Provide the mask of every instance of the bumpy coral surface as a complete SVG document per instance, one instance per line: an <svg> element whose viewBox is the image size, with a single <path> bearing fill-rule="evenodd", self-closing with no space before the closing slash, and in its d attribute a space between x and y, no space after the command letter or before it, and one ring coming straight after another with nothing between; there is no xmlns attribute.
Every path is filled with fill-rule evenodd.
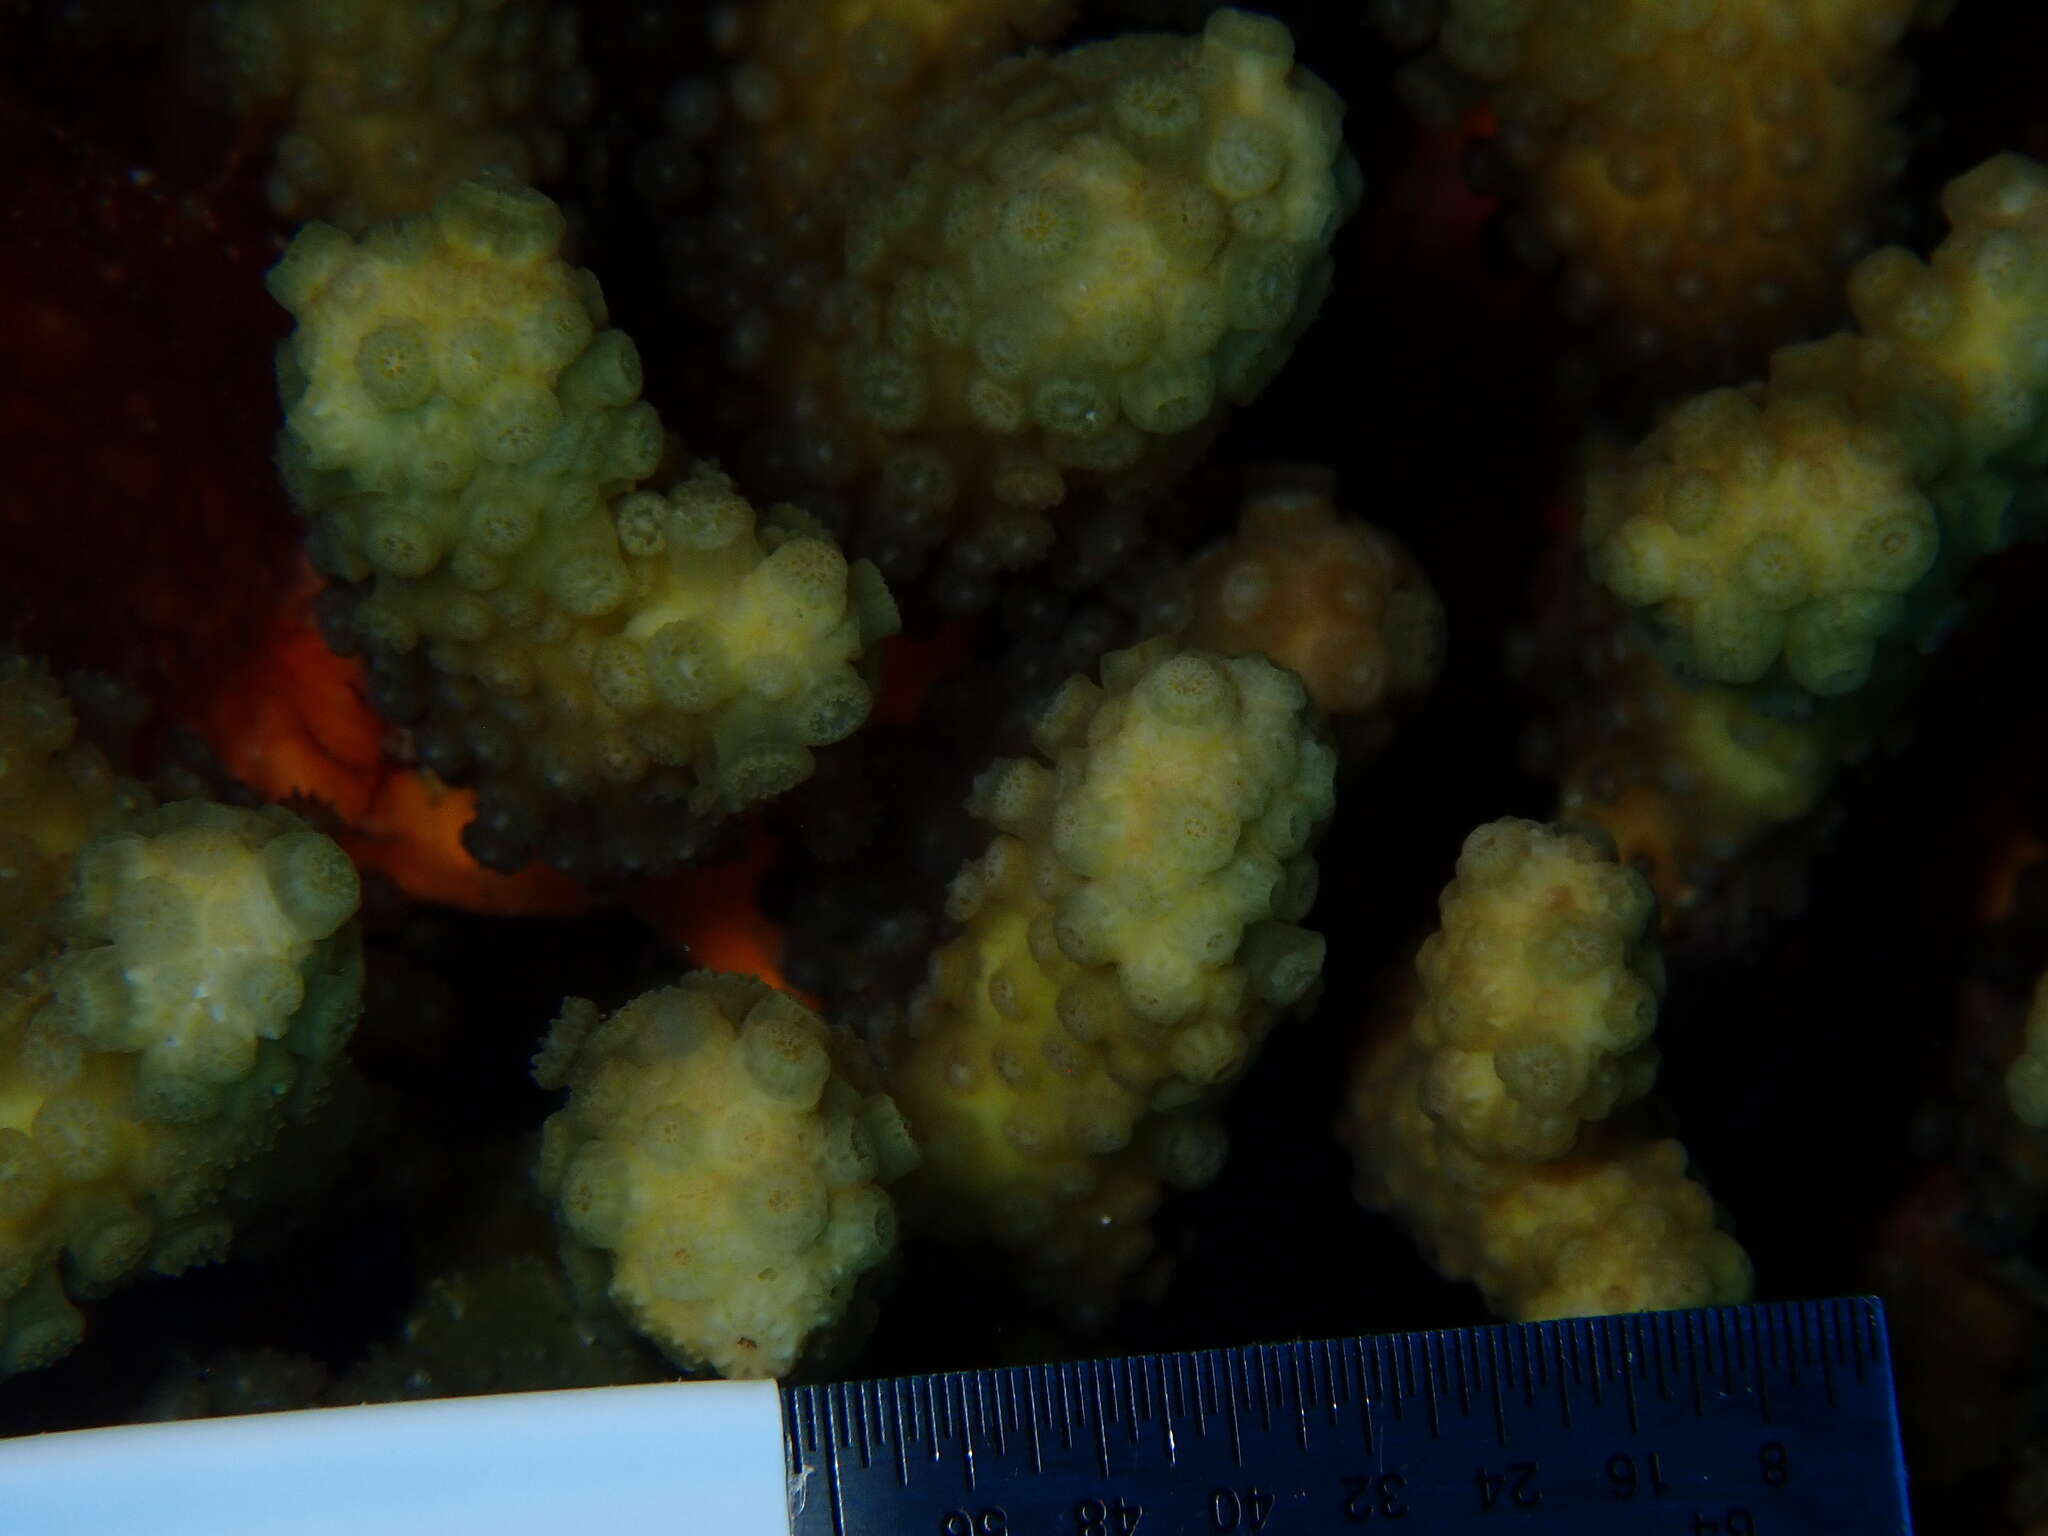
<svg viewBox="0 0 2048 1536"><path fill-rule="evenodd" d="M197 802L145 810L139 790L117 784L96 755L72 745L70 712L50 682L10 657L0 682L0 758L8 767L0 823L11 874L44 886L40 910L9 921L9 969L0 982L0 1374L45 1365L77 1344L85 1324L73 1301L98 1297L143 1270L169 1275L224 1254L234 1222L222 1198L231 1173L267 1148L286 1122L304 1119L318 1104L328 1067L353 1027L361 986L355 871L339 848L280 808L259 813Z"/></svg>
<svg viewBox="0 0 2048 1536"><path fill-rule="evenodd" d="M1940 200L1951 230L1925 261L1897 246L1874 253L1849 274L1848 297L1865 343L1837 341L1783 352L1774 364L1773 388L1817 389L1833 383L1851 398L1860 414L1883 422L1901 437L1948 519L1950 487L1960 494L1971 476L2039 468L2048 454L2041 442L2039 415L2048 366L2034 340L2048 280L2048 170L2028 156L2000 153L1947 183ZM1980 536L1996 530L1965 522L1962 529ZM1970 510L1997 518L2004 505Z"/></svg>
<svg viewBox="0 0 2048 1536"><path fill-rule="evenodd" d="M582 119L593 105L594 82L577 63L577 23L573 12L526 0L230 0L220 8L219 34L233 88L246 107L286 102L293 121L279 142L266 191L274 211L293 219L322 218L355 232L403 215L422 213L461 180L492 173L523 182L550 181L562 172L564 151L559 124Z"/></svg>
<svg viewBox="0 0 2048 1536"><path fill-rule="evenodd" d="M171 1121L220 1113L224 1092L254 1072L263 1046L302 1026L300 1016L324 970L345 968L322 951L353 915L361 893L355 870L338 846L279 808L261 814L202 802L184 802L130 818L97 837L79 853L63 925L70 946L54 967L52 987L72 1032L89 1047L132 1054L137 1107ZM340 1042L319 1033L346 1027L350 1015L328 1006L317 1009L303 1053L324 1057ZM331 946L345 961L348 943Z"/></svg>
<svg viewBox="0 0 2048 1536"><path fill-rule="evenodd" d="M1608 1116L1649 1089L1656 1062L1649 1045L1662 972L1652 934L1654 900L1640 877L1619 867L1581 836L1508 819L1481 827L1468 838L1442 902L1443 923L1418 952L1413 1002L1361 1055L1342 1129L1358 1160L1359 1197L1408 1221L1445 1274L1477 1283L1497 1314L1527 1318L1736 1302L1747 1296L1750 1270L1741 1249L1717 1228L1711 1199L1686 1173L1682 1147L1636 1133Z"/></svg>
<svg viewBox="0 0 2048 1536"><path fill-rule="evenodd" d="M1046 710L1034 735L1043 758L1000 761L978 779L969 808L999 834L953 883L947 914L962 930L939 949L890 1062L889 1080L928 1156L909 1192L913 1211L952 1238L983 1234L1024 1254L1047 1292L1078 1308L1100 1307L1150 1247L1144 1225L1162 1180L1185 1186L1206 1182L1221 1162L1220 1130L1192 1113L1242 1072L1281 1012L1309 994L1321 967L1323 940L1298 926L1314 896L1313 840L1333 801L1334 760L1298 681L1260 658L1227 659L1158 640L1104 658L1101 684L1075 677Z"/></svg>
<svg viewBox="0 0 2048 1536"><path fill-rule="evenodd" d="M569 1104L546 1125L539 1172L542 1189L555 1201L571 1266L594 1259L608 1293L638 1330L686 1368L709 1368L726 1377L780 1376L849 1322L861 1280L895 1249L895 1214L884 1187L916 1163L917 1151L890 1097L873 1091L860 1049L790 997L750 978L697 972L600 1020L593 1004L572 999L535 1064L541 1086L570 1088Z"/></svg>
<svg viewBox="0 0 2048 1536"><path fill-rule="evenodd" d="M1749 683L1775 675L1815 695L1847 694L1868 683L1882 647L1915 654L1948 618L1959 580L1975 561L2040 521L2037 493L2014 482L2043 460L2037 425L2048 377L2029 325L2048 292L2048 172L2008 155L1954 182L1943 199L1954 229L1926 264L1896 247L1872 254L1851 275L1849 290L1862 330L1779 352L1765 386L1710 393L1685 403L1620 465L1592 476L1584 525L1596 572L1626 602L1651 611L1685 666L1720 682Z"/></svg>
<svg viewBox="0 0 2048 1536"><path fill-rule="evenodd" d="M2031 339L2048 293L2048 171L2007 154L1952 181L1943 198L1953 229L1926 262L1893 247L1857 264L1848 287L1860 328L1776 352L1767 381L1685 400L1628 454L1596 453L1583 486L1583 532L1593 576L1641 620L1635 635L1579 593L1563 601L1585 609L1575 700L1537 752L1564 781L1563 816L1594 819L1653 870L1675 916L1748 850L1809 817L1838 773L1892 729L1959 613L1964 580L1989 556L2048 524L2037 472L2048 456L2039 423L2048 392L2048 365Z"/></svg>
<svg viewBox="0 0 2048 1536"><path fill-rule="evenodd" d="M1431 1116L1479 1157L1531 1161L1557 1156L1575 1143L1582 1123L1601 1119L1647 1090L1656 1070L1651 1037L1663 976L1650 921L1655 901L1643 879L1604 859L1585 839L1510 822L1468 839L1454 880L1441 897L1441 927L1424 942L1415 960L1424 998L1413 1021L1417 1042L1432 1056L1423 1099Z"/></svg>
<svg viewBox="0 0 2048 1536"><path fill-rule="evenodd" d="M650 1379L654 1358L615 1314L597 1314L576 1304L560 1267L544 1256L524 1254L440 1273L428 1282L395 1341L377 1348L324 1395L332 1403L377 1402L612 1385Z"/></svg>
<svg viewBox="0 0 2048 1536"><path fill-rule="evenodd" d="M62 666L105 666L152 697L153 723L74 697L83 732L129 771L284 794L364 866L370 1006L315 1123L294 1120L325 1074L280 1010L318 1009L353 926L310 940L269 868L310 833L237 813L155 813L1 672L0 1127L0 1371L90 1337L63 1362L0 1381L0 1434L132 1417L164 1362L212 1360L213 1409L783 1366L836 1378L1150 1348L1737 1297L1747 1277L1705 1186L1727 1201L1774 1295L1882 1287L1891 1301L1907 1425L1968 1454L1911 1453L1916 1494L1959 1477L1988 1512L2002 1446L2036 1428L2048 1141L2004 1097L2048 923L2032 896L1980 947L1969 865L1995 849L2009 890L2041 831L2015 831L2048 771L2033 665L2047 564L2005 544L2039 526L2041 249L2034 173L2007 162L1958 185L1954 236L1856 270L1853 337L1781 352L1766 382L1684 408L1577 498L1589 379L1500 236L1561 250L1578 300L1596 263L1623 262L1605 305L1700 299L1657 353L1682 367L1806 334L1796 269L1780 322L1729 281L1772 243L1775 190L1841 192L1857 124L1911 56L1928 85L1906 197L1990 146L2048 143L2035 81L2048 7L1964 6L1941 37L1896 38L1899 10L1784 0L1447 0L1444 55L1516 26L1528 45L1451 132L1414 129L1355 7L1284 6L1300 62L1346 98L1345 141L1373 173L1364 229L1337 231L1330 303L1259 399L1167 433L1141 427L1125 385L1145 363L1230 362L1238 244L1302 256L1297 325L1322 257L1306 215L1349 183L1331 104L1256 21L1189 0L750 0L580 6L603 108L565 140L562 223L505 189L339 237L311 231L279 281L307 301L284 368L295 520L248 425L276 426L259 263L291 239L261 182L296 104L213 121L149 55L195 8L106 0L0 0L0 132L32 175L0 193L0 463L0 619ZM564 995L623 1002L689 967L788 977L890 1048L903 1104L935 1131L929 1169L885 1186L852 1137L878 1086L815 1025L749 1058L769 994L696 977L603 1023L577 1004L545 1065L567 1088L544 1165L568 1260L529 1179L545 1107L520 1064ZM1273 459L1318 461L1439 583L1459 640L1398 750L1346 773L1311 906L1306 841L1329 801L1315 699L1379 729L1414 700L1434 622L1415 570L1362 530L1253 499L1256 548L1201 557ZM1526 827L1469 860L1419 968L1402 965L1476 807L1539 803L1509 744L1548 729L1562 821L1605 823L1621 857ZM1498 663L1547 553L1573 557L1587 640L1556 690ZM404 114L522 62L494 44L395 108L413 52L361 53L343 146L409 142ZM1013 433L989 432L983 333L945 342L949 297L1051 335ZM518 0L321 0L269 11L299 44L338 24L521 27ZM1351 1127L1373 1212L1346 1198L1328 1114L1390 964L1414 990L1368 1050ZM1657 971L1637 866L1680 922L1659 1040L1696 1171L1647 1092ZM921 569L879 690L864 574L819 533ZM1642 366L1600 385L1599 416L1641 436L1674 372ZM885 1197L916 1239L865 1354L837 1358L877 1300ZM1228 325L1206 352L1171 354L1165 316L1212 283ZM1116 416L1082 458L1051 378L1103 382ZM1040 524L997 501L1010 453L1060 472ZM1028 731L1064 679L1151 632L1175 638L1067 695L1035 751ZM1197 559L1199 595L1235 629L1189 631L1160 578ZM1869 519L1905 510L1904 572L1858 567ZM570 867L482 879L455 834L477 811L480 851ZM1996 968L1996 1008L1972 985L1961 1030L1936 1026L1959 965ZM674 435L639 405L631 356L576 263L596 269ZM176 1282L100 1285L213 1253L232 1224L234 1262ZM2018 1109L2048 1119L2033 1039L2010 1077ZM522 136L548 114L546 91L484 104ZM1271 130L1286 166L1272 192L1239 194ZM1731 894L1804 910L1730 930ZM1411 1220L1445 1277L1424 1274L1389 1215ZM1191 141L1156 151L1180 100L1196 104ZM1909 1377L1908 1315L1942 1365ZM1322 1027L1271 1028L1324 988ZM664 122L691 165L658 184ZM311 526L318 574L276 562ZM1002 239L1045 241L1044 282ZM222 757L209 767L176 739L196 725ZM1090 1340L1030 1321L1048 1299ZM864 713L886 729L814 746ZM1103 42L1136 22L1189 36Z"/></svg>
<svg viewBox="0 0 2048 1536"><path fill-rule="evenodd" d="M1801 824L1821 807L1840 763L1870 738L1872 711L1852 705L1825 707L1793 719L1769 712L1746 690L1722 684L1689 685L1676 679L1649 639L1594 600L1589 623L1564 643L1572 651L1555 712L1528 744L1533 766L1558 780L1557 820L1572 826L1598 827L1616 846L1621 862L1644 873L1655 890L1666 929L1679 929L1697 921L1702 903L1725 890L1731 873L1770 836Z"/></svg>
<svg viewBox="0 0 2048 1536"><path fill-rule="evenodd" d="M1917 15L1934 20L1948 5L1904 0L1700 0L1672 5L1643 0L1543 0L1505 6L1481 0L1379 0L1380 15L1397 39L1436 46L1409 81L1418 100L1435 111L1476 95L1498 114L1498 147L1511 166L1527 244L1563 263L1569 301L1631 355L1716 371L1753 366L1765 348L1827 318L1844 265L1872 241L1878 199L1904 155L1895 119L1911 78L1890 53Z"/></svg>
<svg viewBox="0 0 2048 1536"><path fill-rule="evenodd" d="M683 250L700 300L727 324L727 355L772 390L778 416L758 454L774 490L798 494L895 579L914 574L935 545L949 545L947 601L964 608L987 601L989 576L1043 559L1076 495L1126 497L1182 466L1229 403L1249 401L1278 370L1329 283L1328 242L1356 199L1356 173L1338 135L1341 107L1323 84L1293 64L1291 36L1274 20L1223 10L1198 39L1132 35L1058 54L1007 58L961 83L893 141L887 133L803 218L790 220L741 182L704 235Z"/></svg>
<svg viewBox="0 0 2048 1536"><path fill-rule="evenodd" d="M1656 609L1661 625L1682 635L1682 655L1706 678L1729 683L1754 683L1779 663L1798 686L1823 695L1850 691L1868 679L1877 641L1934 562L1940 535L1932 506L1915 484L1902 446L1883 429L1856 420L1839 400L1811 396L1756 402L1741 391L1722 390L1688 400L1660 429L1654 453L1638 456L1623 475L1597 478L1587 494L1586 527L1599 574L1624 601Z"/></svg>
<svg viewBox="0 0 2048 1536"><path fill-rule="evenodd" d="M1329 717L1350 755L1367 755L1386 742L1398 717L1429 691L1443 665L1445 626L1443 607L1427 578L1396 539L1360 520L1341 516L1326 489L1303 486L1262 490L1247 499L1234 536L1197 556L1188 569L1186 643L1232 655L1262 655L1298 674L1318 708Z"/></svg>
<svg viewBox="0 0 2048 1536"><path fill-rule="evenodd" d="M729 108L749 127L743 146L749 182L764 211L801 217L809 201L827 190L850 162L878 141L903 132L924 106L1025 44L1054 38L1071 20L1073 0L771 0L748 6L727 6L713 25L721 46L736 59L728 84ZM683 87L685 101L704 111L716 86L702 80Z"/></svg>
<svg viewBox="0 0 2048 1536"><path fill-rule="evenodd" d="M109 818L147 803L137 788L118 780L103 751L77 739L77 724L69 699L44 669L13 651L0 651L0 975L13 976L40 958L50 939L50 925L78 850Z"/></svg>
<svg viewBox="0 0 2048 1536"><path fill-rule="evenodd" d="M709 823L806 777L813 748L841 739L866 719L872 695L858 664L896 623L895 607L871 566L846 562L830 539L787 510L761 516L716 473L700 467L663 496L634 489L663 458L662 424L639 396L640 360L629 338L608 329L596 281L560 260L561 214L539 193L465 182L428 218L380 230L359 244L330 226L310 226L271 275L272 292L302 320L280 363L288 413L282 453L321 568L343 584L329 638L367 653L379 704L393 721L414 725L421 759L442 776L479 784L478 818L465 837L482 862L514 869L536 853L586 874L659 865L693 850Z"/></svg>

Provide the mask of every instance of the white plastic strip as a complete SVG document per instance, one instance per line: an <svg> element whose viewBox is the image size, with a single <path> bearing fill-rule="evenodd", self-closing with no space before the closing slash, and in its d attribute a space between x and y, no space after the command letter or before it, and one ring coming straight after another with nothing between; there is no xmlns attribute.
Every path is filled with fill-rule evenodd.
<svg viewBox="0 0 2048 1536"><path fill-rule="evenodd" d="M721 1536L789 1536L779 1392L768 1382L701 1382L523 1394L285 1413L0 1439L0 1529L8 1536L202 1536L446 1536L466 1532L527 1536L717 1533Z"/></svg>

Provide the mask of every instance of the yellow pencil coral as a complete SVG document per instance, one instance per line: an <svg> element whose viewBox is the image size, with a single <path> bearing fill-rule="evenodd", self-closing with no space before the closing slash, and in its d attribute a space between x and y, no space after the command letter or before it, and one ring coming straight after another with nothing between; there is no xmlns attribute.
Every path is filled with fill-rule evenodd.
<svg viewBox="0 0 2048 1536"><path fill-rule="evenodd" d="M640 395L640 360L629 338L608 329L596 281L558 259L562 217L539 193L465 182L427 218L380 230L358 243L328 225L307 228L271 275L271 291L301 320L279 361L287 415L281 456L320 567L344 585L329 638L367 653L377 701L391 719L413 726L422 761L445 777L478 783L479 812L465 839L483 863L515 869L537 853L589 874L657 865L691 853L708 823L805 778L813 749L851 733L869 712L875 643L897 625L894 605L871 565L847 563L831 540L789 508L758 515L721 475L700 466L664 496L635 489L663 458L662 425Z"/></svg>
<svg viewBox="0 0 2048 1536"><path fill-rule="evenodd" d="M747 125L742 148L750 194L768 216L796 217L858 156L907 128L923 107L1026 42L1046 41L1064 29L1074 9L1073 0L767 0L747 7L730 6L713 25L721 47L735 58L728 85L731 109Z"/></svg>
<svg viewBox="0 0 2048 1536"><path fill-rule="evenodd" d="M1767 385L1708 393L1681 406L1624 461L1595 471L1587 485L1585 533L1596 574L1626 603L1649 611L1684 665L1706 678L1737 684L1781 678L1812 694L1837 695L1863 688L1888 649L1908 666L1947 621L1961 578L1975 561L2040 523L2039 496L2021 493L2015 477L2048 458L2038 430L2048 368L2032 338L2048 312L2048 173L2029 160L2003 155L1953 182L1943 196L1954 229L1927 264L1896 248L1875 253L1855 268L1848 290L1863 330L1778 352Z"/></svg>
<svg viewBox="0 0 2048 1536"><path fill-rule="evenodd" d="M1521 4L1378 0L1382 19L1401 41L1436 45L1410 76L1411 94L1429 110L1477 95L1493 108L1526 243L1563 262L1568 300L1582 315L1599 320L1625 354L1699 372L1741 375L1770 346L1814 328L1834 308L1841 271L1872 240L1879 197L1904 156L1895 117L1910 90L1910 74L1891 52L1910 25L1938 21L1950 0L1689 0L1678 5L1639 0L1535 0Z"/></svg>
<svg viewBox="0 0 2048 1536"><path fill-rule="evenodd" d="M1625 612L1575 590L1563 606L1580 610L1564 705L1535 752L1562 782L1561 817L1598 823L1652 873L1675 921L1749 849L1811 816L1838 772L1890 732L1960 607L1964 580L1983 558L2048 525L2037 473L2048 460L2048 365L2035 341L2048 310L2048 171L2021 156L2001 155L1952 182L1942 196L1953 230L1926 262L1893 247L1870 254L1850 273L1849 294L1860 328L1774 353L1767 380L1686 400L1628 453L1597 452L1584 478L1582 529L1591 573Z"/></svg>
<svg viewBox="0 0 2048 1536"><path fill-rule="evenodd" d="M1783 353L1774 362L1774 390L1840 389L1863 416L1881 422L1899 437L1949 520L1949 501L1993 495L2002 487L1974 485L1966 476L2012 474L2048 462L2040 422L2048 366L2037 340L2048 301L2048 170L2028 156L2001 153L1947 184L1940 201L1952 230L1925 261L1897 246L1873 253L1849 275L1849 300L1864 341L1844 337ZM2006 505L2002 497L1972 511L1996 518ZM1982 536L1997 532L1997 521L1987 528L1965 521L1962 528ZM2026 498L2022 506L2038 511L2037 498Z"/></svg>
<svg viewBox="0 0 2048 1536"><path fill-rule="evenodd" d="M1724 389L1689 400L1658 431L1653 452L1640 454L1623 475L1595 477L1586 497L1586 533L1595 550L1595 570L1626 603L1655 607L1661 626L1682 636L1682 656L1705 677L1731 683L1757 682L1782 660L1792 682L1814 693L1835 695L1867 680L1878 640L1897 620L1905 599L1934 563L1940 538L1933 508L1915 484L1905 454L1891 434L1855 419L1838 400L1811 396L1754 402L1742 392Z"/></svg>
<svg viewBox="0 0 2048 1536"><path fill-rule="evenodd" d="M51 940L49 921L68 882L76 854L97 828L115 816L147 805L147 795L115 774L104 753L77 738L77 723L69 699L45 669L18 653L0 649L0 977L14 977L42 957Z"/></svg>
<svg viewBox="0 0 2048 1536"><path fill-rule="evenodd" d="M927 1155L906 1196L912 1214L953 1239L987 1238L1025 1256L1037 1288L1085 1314L1098 1314L1150 1246L1144 1225L1161 1183L1200 1185L1221 1165L1221 1131L1197 1112L1241 1073L1282 1012L1308 995L1320 971L1323 941L1298 925L1314 897L1313 841L1333 802L1334 759L1298 680L1260 658L1227 659L1157 640L1103 658L1101 686L1077 676L1050 703L1033 735L1046 760L1002 760L977 780L969 808L999 834L953 883L947 914L962 930L939 949L890 1058L889 1081Z"/></svg>
<svg viewBox="0 0 2048 1536"><path fill-rule="evenodd" d="M218 27L231 85L245 107L289 101L293 122L279 142L266 193L275 212L291 219L321 218L353 231L427 209L463 179L494 173L523 183L560 176L565 152L558 124L581 120L593 106L593 78L579 64L575 13L524 0L230 0L218 9Z"/></svg>
<svg viewBox="0 0 2048 1536"><path fill-rule="evenodd" d="M893 578L914 574L939 544L948 546L947 601L969 607L987 598L989 576L1040 560L1051 547L1060 510L1081 487L1125 496L1177 469L1228 404L1249 401L1280 366L1328 286L1328 242L1357 199L1356 172L1339 139L1340 105L1322 82L1294 65L1291 35L1270 18L1222 10L1199 39L1130 35L1053 56L1030 54L997 63L930 104L908 131L875 145L801 218L786 220L742 182L722 215L686 246L700 300L727 324L727 356L768 386L780 417L758 450L766 474L838 527Z"/></svg>
<svg viewBox="0 0 2048 1536"><path fill-rule="evenodd" d="M884 1187L916 1163L917 1151L889 1096L874 1091L861 1050L790 997L750 978L695 972L676 986L647 994L600 1022L594 1004L570 999L534 1067L542 1087L569 1087L569 1104L546 1124L539 1168L540 1187L556 1203L570 1264L600 1270L602 1287L638 1330L683 1366L731 1377L782 1376L801 1359L862 1330L860 1284L895 1248L895 1215Z"/></svg>
<svg viewBox="0 0 2048 1536"><path fill-rule="evenodd" d="M1468 839L1454 881L1442 895L1442 926L1423 943L1415 962L1423 996L1412 1023L1416 1041L1431 1057L1421 1096L1430 1116L1480 1158L1536 1161L1558 1156L1576 1142L1582 1123L1604 1119L1618 1106L1642 1096L1655 1076L1656 1056L1650 1043L1663 976L1650 921L1655 901L1643 879L1607 860L1581 838L1508 822Z"/></svg>
<svg viewBox="0 0 2048 1536"><path fill-rule="evenodd" d="M1567 642L1573 650L1553 712L1528 743L1532 767L1558 780L1557 820L1570 826L1598 827L1617 849L1619 860L1649 879L1667 932L1691 926L1711 893L1725 893L1726 878L1760 843L1816 812L1842 762L1865 746L1883 715L1875 700L1861 699L1829 703L1791 718L1767 711L1748 690L1721 684L1688 685L1676 680L1647 637L1596 602L1596 619Z"/></svg>
<svg viewBox="0 0 2048 1536"><path fill-rule="evenodd" d="M119 784L96 755L72 745L71 716L54 684L17 658L0 659L0 834L14 851L37 847L43 875L34 905L8 914L10 970L0 978L0 1375L46 1364L72 1348L85 1328L74 1302L100 1296L145 1269L167 1275L223 1256L234 1226L224 1198L290 1121L303 1119L319 1104L329 1067L354 1025L361 987L356 874L341 849L280 808L257 812L191 801L151 811L139 789Z"/></svg>
<svg viewBox="0 0 2048 1536"><path fill-rule="evenodd" d="M324 1060L340 1042L319 1036L353 1026L353 997L320 1002L309 979L354 966L345 952L329 961L323 948L354 914L361 893L355 870L339 847L279 808L259 813L203 802L184 802L123 820L80 851L62 925L69 946L52 967L51 989L70 1031L89 1048L132 1055L135 1106L147 1116L183 1123L219 1114L227 1093L255 1070L263 1045L302 1030L299 1053Z"/></svg>
<svg viewBox="0 0 2048 1536"><path fill-rule="evenodd" d="M1424 573L1395 538L1358 519L1341 517L1326 485L1304 484L1260 490L1247 499L1234 535L1197 556L1187 569L1185 643L1230 655L1261 654L1300 676L1316 706L1328 716L1348 757L1368 757L1388 740L1397 719L1432 687L1443 663L1445 620L1442 605Z"/></svg>
<svg viewBox="0 0 2048 1536"><path fill-rule="evenodd" d="M1663 978L1653 935L1654 900L1644 883L1579 835L1507 819L1470 834L1442 903L1443 924L1418 952L1414 994L1361 1056L1341 1128L1357 1159L1360 1198L1409 1222L1437 1266L1452 1278L1474 1280L1501 1316L1529 1318L1736 1302L1749 1292L1749 1265L1739 1246L1717 1227L1712 1201L1685 1173L1684 1149L1608 1118L1649 1089L1656 1066L1650 1039Z"/></svg>

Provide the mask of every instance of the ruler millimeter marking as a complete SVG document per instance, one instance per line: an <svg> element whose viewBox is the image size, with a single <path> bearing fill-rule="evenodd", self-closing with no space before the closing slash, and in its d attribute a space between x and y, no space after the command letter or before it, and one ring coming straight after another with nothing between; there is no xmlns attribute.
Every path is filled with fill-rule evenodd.
<svg viewBox="0 0 2048 1536"><path fill-rule="evenodd" d="M1312 1533L1666 1533L1670 1536L1905 1536L1909 1527L1882 1307L1873 1297L1394 1334L790 1388L782 1393L794 1536L1308 1536Z"/></svg>

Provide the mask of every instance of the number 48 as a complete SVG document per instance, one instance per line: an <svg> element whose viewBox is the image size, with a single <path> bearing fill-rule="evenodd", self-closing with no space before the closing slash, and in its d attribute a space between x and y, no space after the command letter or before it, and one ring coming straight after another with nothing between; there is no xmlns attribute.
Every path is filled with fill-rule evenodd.
<svg viewBox="0 0 2048 1536"><path fill-rule="evenodd" d="M1083 1501L1075 1507L1074 1516L1078 1536L1133 1536L1142 1518L1142 1506L1119 1497L1111 1501L1092 1498Z"/></svg>

